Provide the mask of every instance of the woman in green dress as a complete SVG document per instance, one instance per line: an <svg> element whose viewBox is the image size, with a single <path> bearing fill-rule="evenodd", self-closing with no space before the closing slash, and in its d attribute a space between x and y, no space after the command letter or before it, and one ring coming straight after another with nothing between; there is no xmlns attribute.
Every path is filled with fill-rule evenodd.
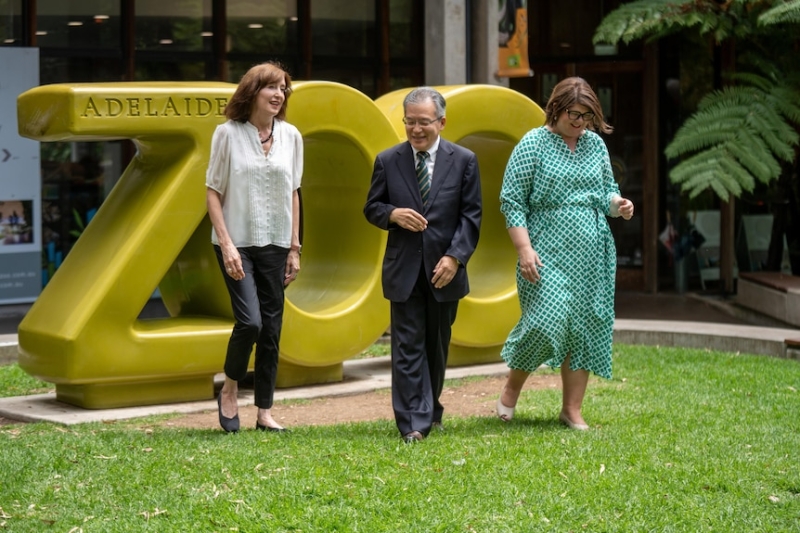
<svg viewBox="0 0 800 533"><path fill-rule="evenodd" d="M585 80L571 76L556 85L546 106L546 124L526 134L512 152L505 171L500 199L509 234L519 256L516 279L522 315L510 333L501 353L511 370L497 404L497 414L503 421L511 421L521 389L530 373L543 364L561 369L563 396L559 420L572 429L589 429L580 412L590 373L610 379L614 308L616 252L606 216L632 218L634 204L621 196L613 175L607 146L595 130L608 134L613 130L605 121L597 96Z"/></svg>

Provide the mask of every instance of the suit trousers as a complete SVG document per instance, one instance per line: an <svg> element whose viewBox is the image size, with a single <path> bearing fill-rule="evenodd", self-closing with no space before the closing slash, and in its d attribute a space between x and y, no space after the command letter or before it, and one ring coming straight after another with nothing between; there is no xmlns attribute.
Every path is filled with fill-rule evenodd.
<svg viewBox="0 0 800 533"><path fill-rule="evenodd" d="M392 403L397 426L402 436L414 430L427 436L433 423L441 423L443 408L439 400L443 387L451 333L451 327L456 317L458 300L442 302L436 300L428 280L428 275L423 266L408 301L391 303L392 391Z"/></svg>
<svg viewBox="0 0 800 533"><path fill-rule="evenodd" d="M254 366L254 402L257 407L267 409L272 408L276 379L284 304L284 281L285 267L289 249L270 245L263 247L250 247L238 248L245 276L242 280L237 281L226 274L220 246L213 246L230 296L235 323L228 343L224 369L225 375L229 378L238 381L245 379L254 343L256 347Z"/></svg>

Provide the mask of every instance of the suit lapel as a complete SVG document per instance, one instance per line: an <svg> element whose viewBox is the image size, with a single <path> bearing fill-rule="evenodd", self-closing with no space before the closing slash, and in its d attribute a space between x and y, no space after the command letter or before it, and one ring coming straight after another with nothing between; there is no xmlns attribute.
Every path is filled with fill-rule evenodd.
<svg viewBox="0 0 800 533"><path fill-rule="evenodd" d="M428 198L426 210L430 208L434 203L437 195L439 191L448 178L453 165L454 151L450 143L440 138L439 146L436 157L432 179L431 189Z"/></svg>
<svg viewBox="0 0 800 533"><path fill-rule="evenodd" d="M408 186L411 197L415 199L417 212L422 212L422 202L418 184L414 162L413 152L410 143L406 142L401 145L397 152L397 166L403 182ZM428 204L430 206L430 195Z"/></svg>

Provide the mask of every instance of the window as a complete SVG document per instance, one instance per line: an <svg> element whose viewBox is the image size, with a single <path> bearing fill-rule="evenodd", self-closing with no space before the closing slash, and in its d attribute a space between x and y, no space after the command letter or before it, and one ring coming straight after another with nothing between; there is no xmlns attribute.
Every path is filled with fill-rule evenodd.
<svg viewBox="0 0 800 533"><path fill-rule="evenodd" d="M94 51L103 49L118 50L121 44L121 21L118 1L108 0L37 0L36 44L41 48L62 48L90 50Z"/></svg>
<svg viewBox="0 0 800 533"><path fill-rule="evenodd" d="M21 0L0 0L0 46L20 46L23 44L22 33L22 18L21 13L22 9Z"/></svg>

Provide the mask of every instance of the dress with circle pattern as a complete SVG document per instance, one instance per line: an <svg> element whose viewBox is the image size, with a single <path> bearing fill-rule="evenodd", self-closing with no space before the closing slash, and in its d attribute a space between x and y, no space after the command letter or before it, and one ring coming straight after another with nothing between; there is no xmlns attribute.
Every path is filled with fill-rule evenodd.
<svg viewBox="0 0 800 533"><path fill-rule="evenodd" d="M544 266L539 269L542 278L535 284L523 279L517 263L516 277L522 317L510 333L501 353L510 368L532 372L542 364L558 368L569 353L571 370L585 369L610 380L612 376L612 347L616 258L615 246L607 221L612 196L620 194L614 178L607 148L600 136L588 130L579 138L573 152L561 136L543 127L529 131L514 149L506 167L500 196L502 212L506 219L506 227L527 227L533 248L539 255Z"/></svg>

